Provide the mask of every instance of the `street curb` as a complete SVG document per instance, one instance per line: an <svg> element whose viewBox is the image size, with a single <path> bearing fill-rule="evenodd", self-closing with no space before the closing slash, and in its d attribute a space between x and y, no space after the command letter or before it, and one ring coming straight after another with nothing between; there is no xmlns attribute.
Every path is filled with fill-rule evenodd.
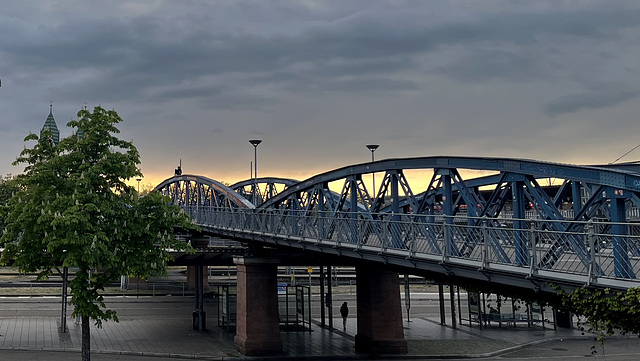
<svg viewBox="0 0 640 361"><path fill-rule="evenodd" d="M381 355L359 354L361 355L326 355L292 356L280 355L256 357L239 356L237 357L232 356L224 357L203 355L147 352L124 351L120 350L91 350L91 354L103 354L112 355L135 356L154 358L167 358L222 361L232 360L241 361L256 361L263 360L267 361L280 360L362 360L379 359L402 360L431 359L479 359L492 357L518 350L531 346L555 341L572 340L585 340L592 339L593 336L585 335L583 336L559 337L547 338L517 345L507 348L486 353L474 354L451 354L429 355L395 355L391 354ZM38 351L57 352L80 353L82 349L76 348L40 348L18 347L0 347L0 350L23 351ZM336 331L341 335L352 338L353 337L340 331Z"/></svg>

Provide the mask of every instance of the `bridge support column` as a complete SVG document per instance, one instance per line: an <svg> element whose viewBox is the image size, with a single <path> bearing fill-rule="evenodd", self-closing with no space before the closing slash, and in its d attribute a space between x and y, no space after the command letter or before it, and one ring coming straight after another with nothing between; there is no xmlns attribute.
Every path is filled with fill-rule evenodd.
<svg viewBox="0 0 640 361"><path fill-rule="evenodd" d="M187 288L192 290L196 290L197 280L196 282L197 276L197 270L200 269L202 273L201 279L203 290L209 290L208 279L208 267L198 266L187 266Z"/></svg>
<svg viewBox="0 0 640 361"><path fill-rule="evenodd" d="M375 267L359 266L356 269L357 295L357 334L355 338L355 347L357 352L377 354L404 354L408 352L407 343L404 337L398 273L385 271Z"/></svg>
<svg viewBox="0 0 640 361"><path fill-rule="evenodd" d="M234 342L239 351L247 356L258 356L283 354L283 345L280 337L277 287L277 268L278 260L266 258L250 258L238 257L233 259L237 266L237 327Z"/></svg>

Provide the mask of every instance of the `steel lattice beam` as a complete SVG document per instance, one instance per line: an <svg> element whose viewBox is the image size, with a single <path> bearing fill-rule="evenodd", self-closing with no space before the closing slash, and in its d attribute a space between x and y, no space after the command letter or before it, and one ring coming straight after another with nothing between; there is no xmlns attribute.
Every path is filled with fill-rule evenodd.
<svg viewBox="0 0 640 361"><path fill-rule="evenodd" d="M235 183L235 198L213 180L169 179L159 189L185 207L218 206L223 203L213 198L224 198L226 209L253 207L241 194L247 195L246 188L260 184L260 203L252 215L243 216L252 219L251 228L260 223L263 229L252 228L252 232L273 232L274 236L284 233L304 239L311 238L316 242L331 241L339 250L351 243L358 251L372 246L384 254L407 251L411 258L420 254L440 256L443 264L455 259L481 260L482 267L501 265L528 269L530 276L549 270L580 274L589 272L588 278L609 277L635 279L640 269L640 244L635 237L640 228L628 222L640 204L640 174L619 168L570 165L519 159L463 157L424 157L385 160L348 166L321 174L300 182L290 182L278 193L269 190L282 178L264 178ZM378 192L370 192L362 178L375 173L384 173ZM425 171L428 178L412 184L404 173L415 170ZM597 261L593 254L599 250L598 260L610 253L615 256L611 266ZM540 179L554 178L563 184L555 187L542 187ZM464 178L470 171L486 171L489 175ZM334 189L341 181L343 186L339 192L329 189L330 183ZM601 225L594 230L587 221L594 221ZM611 236L611 241L593 241ZM236 227L247 227L245 222Z"/></svg>

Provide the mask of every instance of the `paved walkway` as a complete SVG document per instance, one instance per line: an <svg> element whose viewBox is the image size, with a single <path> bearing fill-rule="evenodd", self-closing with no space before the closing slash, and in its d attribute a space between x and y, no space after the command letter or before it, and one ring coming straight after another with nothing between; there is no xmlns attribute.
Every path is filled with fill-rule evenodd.
<svg viewBox="0 0 640 361"><path fill-rule="evenodd" d="M157 361L164 357L192 359L243 359L242 355L237 352L233 343L233 335L216 326L215 306L208 307L208 331L201 333L191 330L192 299L187 297L125 298L116 297L108 299L108 306L118 311L120 322L105 322L102 328L92 327L92 355L155 356ZM404 321L405 334L409 347L409 357L487 356L533 343L556 339L586 338L580 332L573 330L520 326L516 328L504 326L500 328L496 326L482 329L476 326L459 325L458 329L440 325L435 319L426 317L412 317L410 322ZM59 333L59 302L55 299L35 299L0 299L0 359L13 359L1 357L10 353L16 361L19 354L32 361L39 359L14 350L39 350L73 352L79 352L81 333L80 327L69 318L69 333ZM366 358L366 355L356 354L354 350L354 337L356 333L356 319L350 318L346 332L318 327L314 320L311 332L281 332L285 356L294 359L306 358L329 359L349 359ZM333 321L335 326L342 326L342 320L337 318Z"/></svg>

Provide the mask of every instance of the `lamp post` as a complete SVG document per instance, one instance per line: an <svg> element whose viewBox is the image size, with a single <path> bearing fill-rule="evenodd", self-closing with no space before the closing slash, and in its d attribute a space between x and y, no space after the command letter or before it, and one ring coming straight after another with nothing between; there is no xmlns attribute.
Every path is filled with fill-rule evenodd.
<svg viewBox="0 0 640 361"><path fill-rule="evenodd" d="M365 146L371 151L371 161L374 162L374 154L375 150L377 150L379 146L378 144L370 144ZM373 192L372 194L374 197L375 198L376 189L375 184L375 173L372 174L373 182Z"/></svg>
<svg viewBox="0 0 640 361"><path fill-rule="evenodd" d="M142 179L143 178L136 178L137 184L138 197L139 195L140 197L140 183Z"/></svg>
<svg viewBox="0 0 640 361"><path fill-rule="evenodd" d="M252 144L254 148L254 176L252 190L252 195L254 206L256 203L256 189L257 183L256 185L257 175L257 148L259 144L261 144L262 140L257 139L253 139L248 141Z"/></svg>

